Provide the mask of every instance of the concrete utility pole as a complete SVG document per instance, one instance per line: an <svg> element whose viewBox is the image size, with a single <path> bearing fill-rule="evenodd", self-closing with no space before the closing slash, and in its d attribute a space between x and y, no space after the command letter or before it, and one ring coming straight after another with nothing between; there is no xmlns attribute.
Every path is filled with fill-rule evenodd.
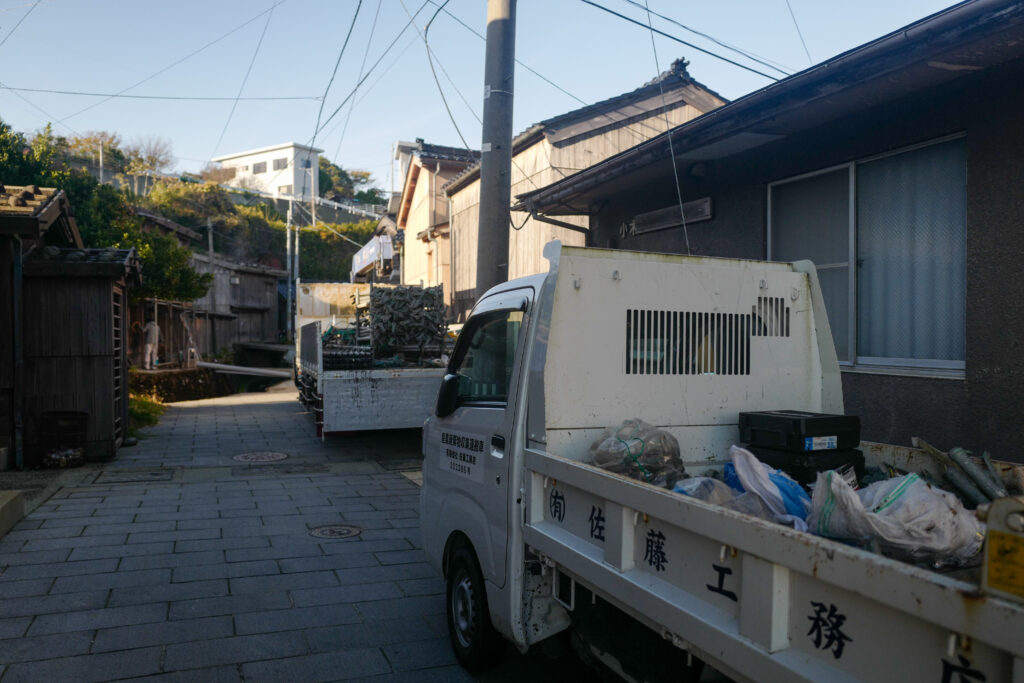
<svg viewBox="0 0 1024 683"><path fill-rule="evenodd" d="M513 89L515 43L515 0L488 0L482 145L481 150L479 219L476 272L476 297L482 296L487 289L508 279L511 178Z"/></svg>
<svg viewBox="0 0 1024 683"><path fill-rule="evenodd" d="M300 242L300 226L297 222L294 227L294 264L293 275L297 283L300 278L300 272L299 268L300 262L299 256ZM292 200L289 198L289 216L292 216Z"/></svg>
<svg viewBox="0 0 1024 683"><path fill-rule="evenodd" d="M292 291L293 284L292 271L292 256L291 223L292 220L291 205L287 213L286 232L286 265L287 275L286 286L287 292L286 303L286 338L292 341L293 337Z"/></svg>
<svg viewBox="0 0 1024 683"><path fill-rule="evenodd" d="M99 146L99 184L103 184L104 176L104 161L103 144L102 139Z"/></svg>

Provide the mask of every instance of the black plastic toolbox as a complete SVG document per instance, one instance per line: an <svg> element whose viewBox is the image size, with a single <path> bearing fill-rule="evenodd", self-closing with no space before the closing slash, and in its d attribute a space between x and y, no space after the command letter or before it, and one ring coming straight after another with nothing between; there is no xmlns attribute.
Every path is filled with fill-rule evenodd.
<svg viewBox="0 0 1024 683"><path fill-rule="evenodd" d="M857 448L860 441L860 422L857 416L821 414L791 410L744 412L739 414L739 424L740 440L753 446L802 453L807 452Z"/></svg>
<svg viewBox="0 0 1024 683"><path fill-rule="evenodd" d="M773 468L782 470L800 484L806 485L815 483L818 472L839 469L848 465L853 467L858 481L865 475L865 459L863 453L856 449L845 449L813 452L797 453L748 445L746 447L762 462Z"/></svg>

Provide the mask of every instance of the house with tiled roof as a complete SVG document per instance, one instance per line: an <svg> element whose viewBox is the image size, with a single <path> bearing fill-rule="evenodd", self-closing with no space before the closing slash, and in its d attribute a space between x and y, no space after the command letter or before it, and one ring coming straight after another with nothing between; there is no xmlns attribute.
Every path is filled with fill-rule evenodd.
<svg viewBox="0 0 1024 683"><path fill-rule="evenodd" d="M536 123L514 138L511 183L513 196L551 184L665 132L669 128L685 123L725 104L727 100L689 76L686 60L679 59L655 79L632 91ZM452 292L452 314L459 319L464 318L480 293L475 292L480 182L480 170L477 162L442 187L451 202L452 278L448 286ZM568 245L585 245L588 223L585 217L568 217L560 221L561 225L533 217L529 213L513 212L509 238L508 275L510 279L545 271L548 265L542 256L543 245L554 238Z"/></svg>
<svg viewBox="0 0 1024 683"><path fill-rule="evenodd" d="M402 284L429 286L444 285L446 305L451 303L449 202L441 188L449 181L479 161L479 151L433 144L417 139L414 143L402 142L396 146L396 158L400 163L403 181L395 222L404 239L398 244Z"/></svg>

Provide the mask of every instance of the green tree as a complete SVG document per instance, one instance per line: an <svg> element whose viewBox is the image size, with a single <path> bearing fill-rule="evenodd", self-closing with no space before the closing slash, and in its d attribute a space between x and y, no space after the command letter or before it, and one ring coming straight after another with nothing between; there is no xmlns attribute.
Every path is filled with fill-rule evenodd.
<svg viewBox="0 0 1024 683"><path fill-rule="evenodd" d="M319 186L320 196L334 200L354 197L354 185L353 180L347 171L322 156L319 159Z"/></svg>
<svg viewBox="0 0 1024 683"><path fill-rule="evenodd" d="M80 234L86 247L101 247L134 248L139 252L144 286L132 290L133 298L151 297L187 301L203 296L213 277L199 274L189 264L190 252L171 237L144 233L124 194L109 185L102 185L86 172L69 170L59 158L66 141L53 135L52 128L48 125L30 141L0 120L0 181L12 185L35 184L64 190L75 213Z"/></svg>

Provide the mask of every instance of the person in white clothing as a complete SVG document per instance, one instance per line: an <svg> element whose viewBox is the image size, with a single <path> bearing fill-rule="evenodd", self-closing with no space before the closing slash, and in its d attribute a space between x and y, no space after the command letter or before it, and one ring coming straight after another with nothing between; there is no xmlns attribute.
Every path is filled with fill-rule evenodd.
<svg viewBox="0 0 1024 683"><path fill-rule="evenodd" d="M144 344L143 368L147 370L153 369L157 362L157 347L160 333L158 324L152 319L148 320L143 328Z"/></svg>

